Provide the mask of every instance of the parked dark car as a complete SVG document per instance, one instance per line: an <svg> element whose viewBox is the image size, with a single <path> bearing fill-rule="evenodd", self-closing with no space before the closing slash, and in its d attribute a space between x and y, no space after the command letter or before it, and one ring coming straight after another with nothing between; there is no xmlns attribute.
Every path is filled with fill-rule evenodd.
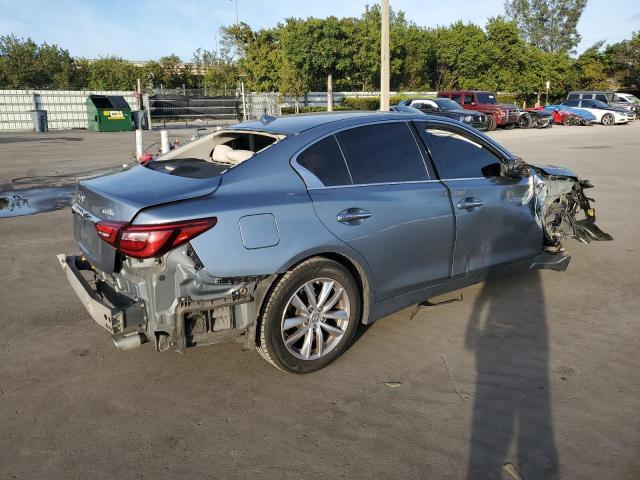
<svg viewBox="0 0 640 480"><path fill-rule="evenodd" d="M414 99L401 101L399 105L409 106L417 109L426 114L448 117L465 123L479 130L484 131L488 130L490 121L484 113L474 111L461 108L459 104L447 98L436 98L432 99Z"/></svg>
<svg viewBox="0 0 640 480"><path fill-rule="evenodd" d="M552 127L554 122L554 118L552 114L543 110L531 109L519 109L519 115L520 113L518 124L519 128L525 129L530 128L545 128Z"/></svg>
<svg viewBox="0 0 640 480"><path fill-rule="evenodd" d="M515 127L519 119L518 107L513 104L498 103L496 96L493 92L486 91L464 90L456 90L452 91L441 91L436 95L441 98L448 98L454 101L460 105L465 109L481 112L487 115L489 122L488 130L495 130L497 126L507 129L511 129Z"/></svg>
<svg viewBox="0 0 640 480"><path fill-rule="evenodd" d="M482 281L499 266L564 270L571 259L563 252L562 239L572 236L583 242L611 239L595 226L595 214L582 190L592 185L564 168L530 166L479 131L452 119L418 114L349 112L264 118L230 127L192 141L150 162L78 183L72 206L75 238L81 254L57 256L68 280L93 319L108 331L119 349L131 349L149 340L159 352L240 339L248 349L256 348L265 359L285 371L307 373L326 366L347 349L359 324L369 324L391 313L443 293Z"/></svg>

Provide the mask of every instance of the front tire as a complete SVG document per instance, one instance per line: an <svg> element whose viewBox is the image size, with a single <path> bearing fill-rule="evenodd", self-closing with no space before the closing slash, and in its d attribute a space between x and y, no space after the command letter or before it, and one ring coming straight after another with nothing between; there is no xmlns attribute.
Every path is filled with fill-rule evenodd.
<svg viewBox="0 0 640 480"><path fill-rule="evenodd" d="M325 258L315 257L301 263L286 273L278 280L265 300L265 306L260 320L258 352L271 364L285 371L295 373L309 373L327 366L341 355L348 347L352 340L360 320L362 308L359 289L351 273L339 263Z"/></svg>
<svg viewBox="0 0 640 480"><path fill-rule="evenodd" d="M610 126L614 124L615 123L615 119L613 115L611 114L605 114L602 118L601 123L606 126Z"/></svg>
<svg viewBox="0 0 640 480"><path fill-rule="evenodd" d="M497 123L494 116L490 114L488 114L487 117L487 131L492 131L496 130L497 126Z"/></svg>

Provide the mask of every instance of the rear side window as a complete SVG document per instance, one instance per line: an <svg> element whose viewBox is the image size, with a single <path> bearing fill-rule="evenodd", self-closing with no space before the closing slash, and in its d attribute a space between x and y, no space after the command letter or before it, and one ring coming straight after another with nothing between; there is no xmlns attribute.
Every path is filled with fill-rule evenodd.
<svg viewBox="0 0 640 480"><path fill-rule="evenodd" d="M451 96L451 99L456 102L460 104L461 104L461 102L462 96L459 94L455 94Z"/></svg>
<svg viewBox="0 0 640 480"><path fill-rule="evenodd" d="M347 161L354 183L359 184L418 181L428 179L426 168L419 149L408 125L404 122L380 124L355 128L340 132L337 136Z"/></svg>
<svg viewBox="0 0 640 480"><path fill-rule="evenodd" d="M473 95L471 94L465 94L464 99L464 104L467 105L472 104L473 102Z"/></svg>
<svg viewBox="0 0 640 480"><path fill-rule="evenodd" d="M572 93L568 95L568 100L577 99L579 99L579 94L575 93Z"/></svg>
<svg viewBox="0 0 640 480"><path fill-rule="evenodd" d="M591 100L582 100L581 105L581 107L588 108L593 108L595 107Z"/></svg>
<svg viewBox="0 0 640 480"><path fill-rule="evenodd" d="M579 104L579 100L569 100L565 102L564 101L564 105L570 107L577 107Z"/></svg>
<svg viewBox="0 0 640 480"><path fill-rule="evenodd" d="M326 186L331 186L348 185L352 183L350 176L340 149L334 136L330 136L314 144L298 156L297 162L316 176Z"/></svg>
<svg viewBox="0 0 640 480"><path fill-rule="evenodd" d="M425 131L428 143L434 151L433 153L442 179L453 179L487 177L500 176L500 161L498 157L479 143L468 137L453 131L427 127Z"/></svg>

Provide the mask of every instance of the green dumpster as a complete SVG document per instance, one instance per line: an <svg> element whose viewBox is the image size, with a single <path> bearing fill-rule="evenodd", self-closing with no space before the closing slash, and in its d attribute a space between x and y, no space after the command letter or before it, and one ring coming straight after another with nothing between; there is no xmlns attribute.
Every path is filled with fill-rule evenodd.
<svg viewBox="0 0 640 480"><path fill-rule="evenodd" d="M112 96L91 94L86 101L88 120L88 129L103 132L128 131L132 131L131 108L123 96Z"/></svg>

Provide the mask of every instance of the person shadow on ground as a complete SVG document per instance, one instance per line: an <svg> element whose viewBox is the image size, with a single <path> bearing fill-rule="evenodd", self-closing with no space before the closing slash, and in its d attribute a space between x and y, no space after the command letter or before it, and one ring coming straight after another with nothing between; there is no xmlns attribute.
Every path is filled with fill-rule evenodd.
<svg viewBox="0 0 640 480"><path fill-rule="evenodd" d="M473 410L468 479L552 480L559 478L558 458L553 431L550 400L549 369L549 341L543 289L539 271L498 276L485 282L474 304L465 337L466 347L475 351L477 379Z"/></svg>

